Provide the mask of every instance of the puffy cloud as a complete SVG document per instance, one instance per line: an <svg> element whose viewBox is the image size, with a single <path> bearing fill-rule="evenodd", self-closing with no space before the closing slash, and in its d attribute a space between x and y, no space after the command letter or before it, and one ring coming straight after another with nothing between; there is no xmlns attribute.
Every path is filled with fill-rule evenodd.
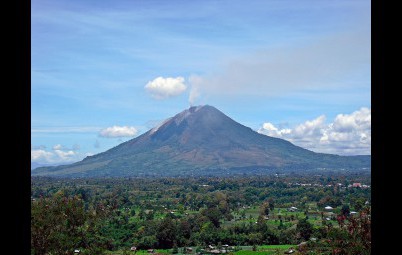
<svg viewBox="0 0 402 255"><path fill-rule="evenodd" d="M262 130L264 134L266 134L270 136L280 137L284 135L289 134L291 131L291 129L282 129L280 130L271 123L267 122L268 123L264 123L262 129L259 130Z"/></svg>
<svg viewBox="0 0 402 255"><path fill-rule="evenodd" d="M165 99L171 97L177 96L184 92L187 88L187 87L184 83L185 79L183 77L179 77L173 78L169 77L165 78L161 77L158 77L153 80L148 82L145 87L146 90L150 93L153 98L158 99Z"/></svg>
<svg viewBox="0 0 402 255"><path fill-rule="evenodd" d="M81 160L84 156L77 152L80 148L79 144L74 144L72 149L70 149L65 146L60 144L55 144L50 151L45 149L46 148L41 149L37 149L38 146L31 146L31 162L35 162L45 164L56 164L69 163Z"/></svg>
<svg viewBox="0 0 402 255"><path fill-rule="evenodd" d="M355 129L360 130L366 130L371 128L371 110L367 108L362 108L358 111L356 111L349 115L340 114L336 116L336 117L333 124L333 129L338 132L348 132Z"/></svg>
<svg viewBox="0 0 402 255"><path fill-rule="evenodd" d="M371 154L371 109L363 108L350 114L338 114L332 123L325 123L326 116L322 115L313 120L304 122L291 129L280 129L271 123L264 123L258 132L266 135L285 139L299 146L316 152L331 153L342 155L356 155Z"/></svg>
<svg viewBox="0 0 402 255"><path fill-rule="evenodd" d="M127 126L113 126L104 129L100 131L99 135L102 137L110 138L123 137L131 137L135 136L138 132L138 131L136 128Z"/></svg>
<svg viewBox="0 0 402 255"><path fill-rule="evenodd" d="M56 149L52 151L48 151L40 149L38 150L31 150L31 162L45 163L49 164L50 163L54 163L54 164L71 162L80 160L80 156L77 152L70 150L67 151ZM59 146L53 146L57 148Z"/></svg>
<svg viewBox="0 0 402 255"><path fill-rule="evenodd" d="M52 147L52 148L54 151L59 150L65 150L63 151L67 150L76 151L80 149L80 145L79 144L75 144L71 147L73 148L68 148L60 144L57 144Z"/></svg>
<svg viewBox="0 0 402 255"><path fill-rule="evenodd" d="M307 136L310 137L315 137L321 135L322 131L324 127L325 119L325 117L326 116L322 115L317 118L311 121L307 121L304 123L297 126L296 127L293 131L288 133L288 135L292 133L295 138L303 138Z"/></svg>
<svg viewBox="0 0 402 255"><path fill-rule="evenodd" d="M73 158L76 154L77 153L71 150L69 151L56 150L54 151L56 155L60 160L61 161L68 161L72 159L73 159Z"/></svg>
<svg viewBox="0 0 402 255"><path fill-rule="evenodd" d="M53 153L51 152L46 151L42 149L33 149L35 150L31 150L31 161L51 161L52 157L53 157Z"/></svg>

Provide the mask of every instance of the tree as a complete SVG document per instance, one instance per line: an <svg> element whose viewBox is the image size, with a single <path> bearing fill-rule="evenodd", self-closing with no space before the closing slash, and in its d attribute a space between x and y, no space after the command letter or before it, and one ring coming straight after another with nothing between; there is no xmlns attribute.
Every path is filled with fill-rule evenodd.
<svg viewBox="0 0 402 255"><path fill-rule="evenodd" d="M176 227L173 221L170 217L166 217L161 223L158 228L158 230L156 236L160 248L166 249L167 248L172 248L174 243L176 242L176 236L177 230L176 232Z"/></svg>
<svg viewBox="0 0 402 255"><path fill-rule="evenodd" d="M246 219L246 214L245 210L242 210L240 213L241 220L242 219Z"/></svg>
<svg viewBox="0 0 402 255"><path fill-rule="evenodd" d="M257 224L256 229L258 232L263 233L267 231L268 227L266 223L265 222L264 216L260 215L257 220Z"/></svg>
<svg viewBox="0 0 402 255"><path fill-rule="evenodd" d="M152 210L148 210L148 214L147 212L145 216L146 220L152 220L154 217L154 211Z"/></svg>
<svg viewBox="0 0 402 255"><path fill-rule="evenodd" d="M208 208L202 211L202 215L205 215L217 229L218 227L219 229L220 225L221 211L219 209L215 208Z"/></svg>
<svg viewBox="0 0 402 255"><path fill-rule="evenodd" d="M269 215L270 210L269 205L269 203L268 202L264 202L261 207L260 210L260 215Z"/></svg>
<svg viewBox="0 0 402 255"><path fill-rule="evenodd" d="M351 202L352 207L357 211L359 211L363 209L365 203L365 199L363 198L355 198L357 199L353 199Z"/></svg>
<svg viewBox="0 0 402 255"><path fill-rule="evenodd" d="M31 204L31 250L33 254L43 255L44 254L72 254L75 248L79 248L93 251L92 254L101 254L105 248L101 247L107 243L99 233L99 221L108 214L103 210L95 210L105 208L101 206L92 211L85 211L83 200L79 196L70 197L66 197L62 191L55 193L54 197L46 198L42 198L36 201Z"/></svg>
<svg viewBox="0 0 402 255"><path fill-rule="evenodd" d="M270 211L274 212L275 204L274 199L273 198L269 198L268 200L269 206Z"/></svg>
<svg viewBox="0 0 402 255"><path fill-rule="evenodd" d="M350 216L346 222L346 216L338 217L338 220L342 221L339 228L331 228L328 232L329 243L332 250L333 254L360 255L367 255L371 254L371 225L370 208L364 208L361 212L359 216L355 218Z"/></svg>
<svg viewBox="0 0 402 255"><path fill-rule="evenodd" d="M178 252L178 247L176 243L173 244L172 252L173 254L177 254Z"/></svg>
<svg viewBox="0 0 402 255"><path fill-rule="evenodd" d="M296 229L304 241L305 240L309 240L310 237L313 232L313 227L311 223L305 218L300 220L299 219L298 225L297 223Z"/></svg>
<svg viewBox="0 0 402 255"><path fill-rule="evenodd" d="M130 212L131 217L132 216L135 216L136 214L135 208L133 207Z"/></svg>
<svg viewBox="0 0 402 255"><path fill-rule="evenodd" d="M145 212L144 209L141 208L138 216L139 216L140 219L144 219L146 215L145 216Z"/></svg>
<svg viewBox="0 0 402 255"><path fill-rule="evenodd" d="M341 211L342 215L347 216L349 216L350 212L350 208L349 205L343 205L341 209Z"/></svg>

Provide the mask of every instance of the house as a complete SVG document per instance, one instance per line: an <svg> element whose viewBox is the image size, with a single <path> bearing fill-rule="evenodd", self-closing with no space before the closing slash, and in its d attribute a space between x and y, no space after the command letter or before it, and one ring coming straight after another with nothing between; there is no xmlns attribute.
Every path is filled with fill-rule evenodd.
<svg viewBox="0 0 402 255"><path fill-rule="evenodd" d="M129 249L132 251L136 251L137 248L134 246Z"/></svg>
<svg viewBox="0 0 402 255"><path fill-rule="evenodd" d="M147 252L150 253L154 253L156 251L153 249L148 249Z"/></svg>
<svg viewBox="0 0 402 255"><path fill-rule="evenodd" d="M326 206L325 209L326 210L332 210L334 209L330 206Z"/></svg>
<svg viewBox="0 0 402 255"><path fill-rule="evenodd" d="M291 254L296 252L294 248L292 247L291 247L286 251L285 250L284 254Z"/></svg>
<svg viewBox="0 0 402 255"><path fill-rule="evenodd" d="M360 183L354 183L353 182L352 187L356 188L357 187L361 188L362 186L362 184Z"/></svg>
<svg viewBox="0 0 402 255"><path fill-rule="evenodd" d="M296 211L297 209L298 211L298 208L293 206L288 209L288 210L292 212Z"/></svg>
<svg viewBox="0 0 402 255"><path fill-rule="evenodd" d="M186 253L192 253L193 251L194 250L190 247L186 247L185 249Z"/></svg>
<svg viewBox="0 0 402 255"><path fill-rule="evenodd" d="M76 254L80 253L80 250L79 249L75 249L74 252Z"/></svg>

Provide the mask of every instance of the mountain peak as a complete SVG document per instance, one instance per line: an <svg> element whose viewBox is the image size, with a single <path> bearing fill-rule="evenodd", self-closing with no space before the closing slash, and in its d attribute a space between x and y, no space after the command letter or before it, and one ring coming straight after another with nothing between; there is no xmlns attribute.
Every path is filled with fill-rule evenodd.
<svg viewBox="0 0 402 255"><path fill-rule="evenodd" d="M211 105L201 105L190 107L170 118L143 134L106 151L87 158L82 161L73 164L51 168L38 168L31 174L36 175L83 176L127 176L150 175L186 175L193 174L198 175L226 173L240 171L246 172L255 171L267 171L275 169L295 169L304 170L322 168L355 168L370 167L370 157L345 157L334 155L317 153L304 149L284 140L263 135L235 121Z"/></svg>
<svg viewBox="0 0 402 255"><path fill-rule="evenodd" d="M205 107L206 106L201 105L199 106L192 106L189 108L181 112L173 117L173 118L178 126L185 118L186 118L190 115L194 113L195 113L201 109Z"/></svg>
<svg viewBox="0 0 402 255"><path fill-rule="evenodd" d="M219 110L212 106L208 105L201 105L197 106L192 106L187 109L186 109L172 117L169 118L165 120L149 131L151 135L158 131L159 130L164 126L170 125L173 123L177 126L181 125L185 119L187 122L189 118L195 119L199 119L201 114L208 114L219 113L223 115L225 115L219 111ZM197 114L197 116L193 115Z"/></svg>

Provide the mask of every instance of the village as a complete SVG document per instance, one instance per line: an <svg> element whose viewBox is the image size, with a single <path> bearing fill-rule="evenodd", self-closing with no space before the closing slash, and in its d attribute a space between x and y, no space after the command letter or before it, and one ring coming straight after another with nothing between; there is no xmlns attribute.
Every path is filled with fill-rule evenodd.
<svg viewBox="0 0 402 255"><path fill-rule="evenodd" d="M46 178L32 178L32 212L35 220L46 219L35 217L53 211L52 217L61 217L59 222L64 222L64 217L81 217L82 214L63 214L59 216L56 212L62 212L66 202L75 203L78 210L82 206L88 214L87 219L96 218L87 222L92 230L84 235L92 241L93 235L101 237L96 239L104 253L112 255L133 254L223 254L246 255L297 254L304 249L332 249L327 241L332 231L342 231L350 224L356 221L366 221L370 219L371 197L370 177L365 175L354 176L340 175L329 178L308 175L296 177L288 176L281 176L279 181L275 176L224 178L189 178L133 179L80 179L59 181ZM76 253L87 254L94 248L79 241L77 246L69 248ZM34 220L31 229L38 239L41 235L41 226L48 223ZM71 233L67 225L58 226L53 224L46 227L50 232L55 226L62 234L65 227ZM53 205L54 209L43 207ZM77 226L74 231L83 229Z"/></svg>

